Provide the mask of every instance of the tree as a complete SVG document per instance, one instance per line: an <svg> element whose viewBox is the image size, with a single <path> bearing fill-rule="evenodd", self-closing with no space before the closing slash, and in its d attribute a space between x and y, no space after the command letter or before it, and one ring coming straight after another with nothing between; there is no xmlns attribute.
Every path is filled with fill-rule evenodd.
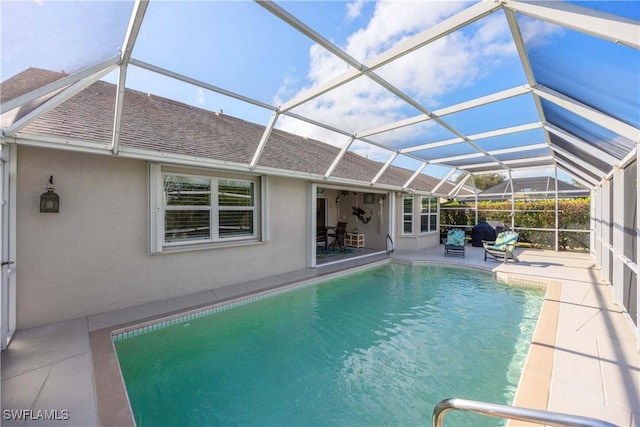
<svg viewBox="0 0 640 427"><path fill-rule="evenodd" d="M471 181L471 177L467 182L469 184L475 181L475 185L478 190L483 191L487 189L504 181L505 177L499 173L492 173L488 174L474 175L473 177L473 181ZM461 174L456 178L456 182L458 182L466 176L466 174Z"/></svg>

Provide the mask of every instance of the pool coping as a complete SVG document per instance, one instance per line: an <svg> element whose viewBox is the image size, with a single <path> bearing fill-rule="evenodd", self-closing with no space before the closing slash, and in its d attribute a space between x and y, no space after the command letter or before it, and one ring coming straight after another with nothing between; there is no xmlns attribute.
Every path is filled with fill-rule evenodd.
<svg viewBox="0 0 640 427"><path fill-rule="evenodd" d="M497 272L488 268L447 261L422 261L395 259L385 259L350 268L319 275L311 278L283 284L201 305L177 310L92 331L89 336L93 367L99 424L107 426L115 425L125 427L136 426L135 420L115 350L115 342L118 336L133 335L166 326L185 319L204 316L214 312L286 292L339 276L389 263L420 265L430 265L479 270L495 275L496 279L510 285L546 287L544 300L512 404L518 406L546 410L548 406L553 360L553 348L556 334L559 308L560 282L549 280L538 280L503 272ZM510 426L527 425L510 422Z"/></svg>

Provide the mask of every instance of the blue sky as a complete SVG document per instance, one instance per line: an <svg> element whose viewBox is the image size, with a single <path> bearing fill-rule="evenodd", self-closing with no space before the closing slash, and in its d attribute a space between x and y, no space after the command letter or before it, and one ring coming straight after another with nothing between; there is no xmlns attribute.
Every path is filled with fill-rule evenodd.
<svg viewBox="0 0 640 427"><path fill-rule="evenodd" d="M275 106L347 70L347 65L251 1L151 1L133 54L135 58ZM35 0L23 1L3 0L0 6L2 14L2 81L30 66L73 72L116 54L122 44L133 2L121 1L91 2ZM376 71L379 75L432 111L527 83L503 13L498 12ZM470 6L475 2L431 1L356 1L286 1L277 3L283 8L359 61L370 59L408 38ZM358 132L421 114L367 78L360 78L297 108L293 111L351 132ZM129 87L263 124L267 123L272 112L199 88L129 66L128 81ZM487 130L539 121L529 96L516 98L470 112L462 112L445 118L464 134L476 134ZM370 138L381 143L391 143L395 148L453 138L449 132L429 122ZM539 21L520 19L523 35L536 54L569 35L564 29ZM288 117L282 117L276 125L282 129L342 146L349 138ZM637 19L638 2L606 2L596 7ZM391 152L357 142L352 150L375 160L385 161ZM400 156L395 164L416 168L420 162ZM440 176L446 173L445 169L430 165L425 172ZM502 148L506 142L480 140L480 144ZM579 69L581 65L574 60L571 65ZM515 135L513 140L523 139L525 135ZM590 78L586 67L582 77ZM115 82L115 74L106 79Z"/></svg>

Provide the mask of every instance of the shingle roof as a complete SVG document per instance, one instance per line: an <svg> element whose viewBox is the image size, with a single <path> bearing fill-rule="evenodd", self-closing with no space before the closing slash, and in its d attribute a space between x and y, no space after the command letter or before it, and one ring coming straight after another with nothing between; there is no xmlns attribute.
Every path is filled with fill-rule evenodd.
<svg viewBox="0 0 640 427"><path fill-rule="evenodd" d="M526 178L517 178L512 180L514 192L545 192L555 192L555 185L554 178L550 177L528 177ZM511 192L508 179L485 190L481 194L496 194L503 193L506 191ZM560 180L558 180L558 191L572 191L583 190L580 188ZM588 189L583 191L588 194Z"/></svg>
<svg viewBox="0 0 640 427"><path fill-rule="evenodd" d="M191 156L246 165L251 161L265 130L264 126L160 97L127 89L124 99L120 135L120 146L150 150L166 153ZM116 89L114 84L98 81L25 127L20 134L53 136L110 145L112 137ZM339 152L337 147L315 140L302 137L276 129L271 134L258 163L259 166L323 175ZM31 68L2 83L2 98L3 102L64 76L64 74ZM334 171L333 176L368 183L373 179L383 165L348 151ZM413 171L391 165L378 182L382 184L400 187L411 177ZM411 187L420 191L428 191L437 185L438 179L421 174L412 182ZM447 183L440 188L444 193L453 187Z"/></svg>

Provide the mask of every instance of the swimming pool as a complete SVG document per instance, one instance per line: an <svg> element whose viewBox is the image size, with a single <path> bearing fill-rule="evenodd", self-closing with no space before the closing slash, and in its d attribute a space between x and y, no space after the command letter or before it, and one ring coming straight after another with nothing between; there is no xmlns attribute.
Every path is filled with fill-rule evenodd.
<svg viewBox="0 0 640 427"><path fill-rule="evenodd" d="M434 405L443 398L456 397L508 404L512 401L543 300L544 290L537 288L514 287L496 281L493 275L481 271L445 267L386 264L232 307L198 318L173 322L151 332L115 339L115 347L137 425L408 425L429 424ZM447 421L456 425L502 425L500 420L453 413Z"/></svg>

